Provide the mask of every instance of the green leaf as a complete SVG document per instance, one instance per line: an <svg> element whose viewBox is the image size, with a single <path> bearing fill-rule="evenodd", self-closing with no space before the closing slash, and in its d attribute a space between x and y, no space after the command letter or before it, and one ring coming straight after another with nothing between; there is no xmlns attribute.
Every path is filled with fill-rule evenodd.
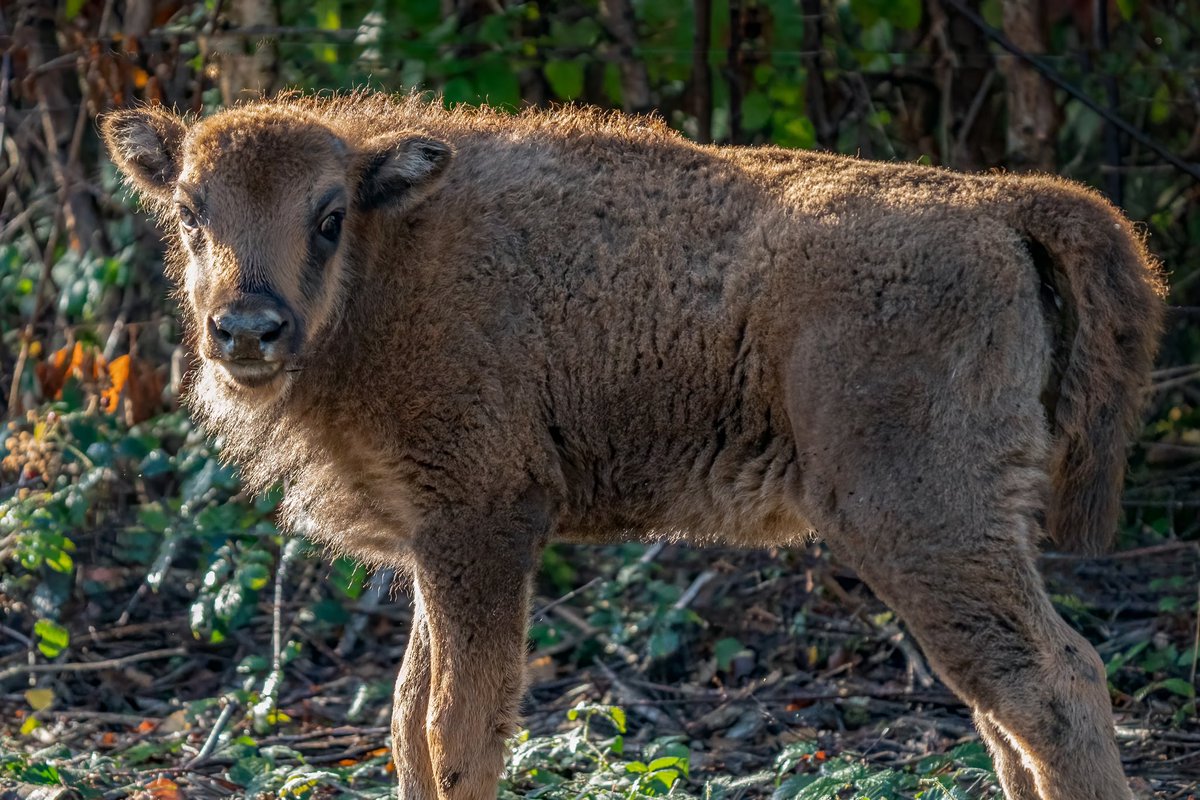
<svg viewBox="0 0 1200 800"><path fill-rule="evenodd" d="M505 62L498 60L491 60L482 63L479 69L474 72L475 86L478 91L477 102L481 102L493 107L517 108L521 102L520 84L516 73Z"/></svg>
<svg viewBox="0 0 1200 800"><path fill-rule="evenodd" d="M254 509L261 514L265 515L274 511L283 499L283 487L277 484L267 491L254 499Z"/></svg>
<svg viewBox="0 0 1200 800"><path fill-rule="evenodd" d="M477 37L480 42L495 45L503 45L512 39L512 33L509 19L502 15L493 14L487 17L481 22Z"/></svg>
<svg viewBox="0 0 1200 800"><path fill-rule="evenodd" d="M160 502L151 502L138 507L138 521L142 526L155 533L163 533L169 525L169 517Z"/></svg>
<svg viewBox="0 0 1200 800"><path fill-rule="evenodd" d="M326 598L314 603L311 607L312 612L318 621L333 625L343 625L351 618L340 602L331 598Z"/></svg>
<svg viewBox="0 0 1200 800"><path fill-rule="evenodd" d="M681 645L681 638L679 633L673 630L656 630L649 638L647 645L651 657L657 659L665 658L676 653Z"/></svg>
<svg viewBox="0 0 1200 800"><path fill-rule="evenodd" d="M473 85L467 78L461 76L449 79L443 87L443 96L446 104L453 106L462 103L473 103L477 101L477 94Z"/></svg>
<svg viewBox="0 0 1200 800"><path fill-rule="evenodd" d="M741 127L748 132L754 132L763 128L771 119L773 107L771 102L766 93L755 91L747 94L743 100L742 108Z"/></svg>
<svg viewBox="0 0 1200 800"><path fill-rule="evenodd" d="M950 755L956 763L964 767L982 770L991 772L994 768L993 761L985 746L981 742L971 741L957 746L950 751Z"/></svg>
<svg viewBox="0 0 1200 800"><path fill-rule="evenodd" d="M47 658L55 658L69 645L70 637L68 630L52 620L46 619L41 619L36 622L34 629L35 634L39 637L38 648Z"/></svg>
<svg viewBox="0 0 1200 800"><path fill-rule="evenodd" d="M325 30L338 30L341 26L341 5L340 0L319 0L313 5L318 28ZM332 44L320 44L313 48L317 58L327 63L337 63L337 47Z"/></svg>
<svg viewBox="0 0 1200 800"><path fill-rule="evenodd" d="M1163 124L1171 117L1171 99L1170 90L1166 82L1159 84L1155 91L1150 105L1149 116L1151 122L1155 124Z"/></svg>
<svg viewBox="0 0 1200 800"><path fill-rule="evenodd" d="M160 476L170 471L171 467L171 462L169 456L161 449L155 449L148 454L140 463L138 469L139 473L142 477L151 478Z"/></svg>
<svg viewBox="0 0 1200 800"><path fill-rule="evenodd" d="M1161 688L1183 697L1192 698L1196 697L1196 687L1184 679L1178 678L1170 678L1162 681L1158 684Z"/></svg>
<svg viewBox="0 0 1200 800"><path fill-rule="evenodd" d="M331 578L332 585L349 599L357 599L364 591L367 575L366 569L356 561L345 557L339 557L332 563Z"/></svg>
<svg viewBox="0 0 1200 800"><path fill-rule="evenodd" d="M675 769L664 769L653 773L653 781L661 783L665 789L670 789L680 776L679 770Z"/></svg>
<svg viewBox="0 0 1200 800"><path fill-rule="evenodd" d="M743 644L737 638L724 638L715 643L713 650L717 665L719 670L725 672L729 671L735 658L745 650Z"/></svg>
<svg viewBox="0 0 1200 800"><path fill-rule="evenodd" d="M922 14L922 5L921 0L890 0L886 4L889 20L894 23L897 27L908 30L916 29L920 25Z"/></svg>
<svg viewBox="0 0 1200 800"><path fill-rule="evenodd" d="M60 573L69 573L73 567L73 560L65 548L56 548L52 547L47 549L45 556L45 563L53 570Z"/></svg>
<svg viewBox="0 0 1200 800"><path fill-rule="evenodd" d="M232 620L248 599L243 586L237 582L230 582L223 585L218 592L214 602L213 609L218 619L228 621Z"/></svg>
<svg viewBox="0 0 1200 800"><path fill-rule="evenodd" d="M254 563L243 566L238 573L238 579L244 587L256 591L261 589L266 586L270 579L270 570L263 564Z"/></svg>
<svg viewBox="0 0 1200 800"><path fill-rule="evenodd" d="M42 762L38 762L29 765L20 771L19 777L23 782L40 785L62 785L61 777L57 769L52 765ZM38 728L40 723L33 724L26 722L30 730ZM25 724L21 728L24 730Z"/></svg>
<svg viewBox="0 0 1200 800"><path fill-rule="evenodd" d="M250 755L237 759L227 772L227 776L229 780L241 786L246 787L256 779L271 769L271 763L266 759L257 755Z"/></svg>
<svg viewBox="0 0 1200 800"><path fill-rule="evenodd" d="M547 81L557 97L563 100L572 100L582 95L584 90L584 66L579 60L551 60L546 63L544 70Z"/></svg>
<svg viewBox="0 0 1200 800"><path fill-rule="evenodd" d="M816 143L815 127L809 118L802 116L785 119L782 126L779 126L780 116L777 112L775 116L776 124L775 133L777 143L785 147L812 149Z"/></svg>

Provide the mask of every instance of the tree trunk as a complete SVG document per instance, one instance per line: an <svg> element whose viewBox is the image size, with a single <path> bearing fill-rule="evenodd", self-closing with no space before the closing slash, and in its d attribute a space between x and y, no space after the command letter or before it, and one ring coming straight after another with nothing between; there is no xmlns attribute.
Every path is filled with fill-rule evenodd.
<svg viewBox="0 0 1200 800"><path fill-rule="evenodd" d="M80 96L76 70L68 68L38 69L61 56L56 23L57 3L43 1L18 5L13 40L26 51L28 73L34 76L31 82L46 147L49 168L58 189L58 198L64 209L65 220L72 249L81 252L90 251L107 256L111 249L80 162L82 135L89 119Z"/></svg>
<svg viewBox="0 0 1200 800"><path fill-rule="evenodd" d="M711 34L711 19L712 5L711 0L694 0L694 15L695 23L693 45L692 92L693 113L697 121L696 139L702 143L710 143L712 139L712 78L709 60L709 45Z"/></svg>
<svg viewBox="0 0 1200 800"><path fill-rule="evenodd" d="M278 78L278 59L274 41L249 39L240 35L216 38L214 54L219 71L218 83L224 105L229 105L239 100L252 98L269 93L275 88ZM229 22L237 29L259 26L274 26L278 24L277 12L272 0L240 0L229 4Z"/></svg>
<svg viewBox="0 0 1200 800"><path fill-rule="evenodd" d="M1008 162L1012 168L1051 171L1056 168L1056 137L1060 124L1060 110L1055 100L1053 86L1041 77L1034 68L1020 58L1001 57L1001 71L1006 80ZM1047 51L1047 30L1040 3L1035 0L1003 0L1003 29L1008 39L1017 47L1026 53L1041 55Z"/></svg>
<svg viewBox="0 0 1200 800"><path fill-rule="evenodd" d="M802 48L804 52L802 59L805 71L806 106L810 120L813 124L817 142L822 147L836 150L838 129L829 112L829 88L826 83L820 54L823 50L823 18L824 12L822 0L802 0L801 6L804 17L803 39Z"/></svg>
<svg viewBox="0 0 1200 800"><path fill-rule="evenodd" d="M635 15L629 0L600 0L600 20L617 45L618 65L621 77L622 95L622 107L629 112L642 113L652 110L648 77L644 62L637 57L636 50L637 40Z"/></svg>

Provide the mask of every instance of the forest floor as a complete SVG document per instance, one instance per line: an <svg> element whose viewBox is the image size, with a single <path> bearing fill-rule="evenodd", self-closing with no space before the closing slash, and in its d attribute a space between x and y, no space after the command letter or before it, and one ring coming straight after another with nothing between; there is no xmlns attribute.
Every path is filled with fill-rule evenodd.
<svg viewBox="0 0 1200 800"><path fill-rule="evenodd" d="M561 798L654 796L750 798L973 798L999 795L990 763L960 702L934 678L903 628L851 573L831 562L821 544L802 550L770 553L676 547L551 548L535 600L525 714L528 730L517 744L503 796ZM78 536L74 558L81 598L68 623L70 646L53 662L38 656L16 613L0 627L0 788L2 798L383 797L391 790L388 736L391 684L402 656L411 613L404 587L380 574L335 601L322 586L345 578L317 554L301 554L274 573L245 621L220 642L194 635L198 573L179 553L149 585L146 566L117 564L105 556L110 529ZM1195 703L1198 543L1173 540L1088 560L1049 555L1041 563L1058 609L1095 644L1108 666L1123 761L1139 795L1166 800L1195 800L1200 779L1200 730Z"/></svg>

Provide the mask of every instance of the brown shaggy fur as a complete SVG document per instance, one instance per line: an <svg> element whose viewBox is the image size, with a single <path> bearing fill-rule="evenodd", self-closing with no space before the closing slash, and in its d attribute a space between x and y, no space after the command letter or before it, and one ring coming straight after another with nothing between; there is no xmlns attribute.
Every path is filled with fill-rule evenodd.
<svg viewBox="0 0 1200 800"><path fill-rule="evenodd" d="M194 123L153 108L115 113L102 126L114 159L171 233L173 274L201 360L192 406L256 490L287 479L286 522L364 561L402 566L413 576L418 612L396 691L393 740L403 799L493 798L521 692L530 576L552 536L599 542L633 536L757 546L796 543L814 529L902 616L941 676L973 708L1010 800L1123 800L1130 795L1115 747L1103 666L1093 649L1054 612L1033 563L1043 527L1060 547L1103 549L1115 530L1127 434L1135 424L1162 317L1160 274L1127 219L1090 189L1050 177L980 176L783 149L698 147L655 121L569 108L511 116L367 94L336 98L288 97L251 103ZM293 324L263 362L222 361L212 319L242 302L275 309ZM345 216L334 250L313 232L337 212Z"/></svg>

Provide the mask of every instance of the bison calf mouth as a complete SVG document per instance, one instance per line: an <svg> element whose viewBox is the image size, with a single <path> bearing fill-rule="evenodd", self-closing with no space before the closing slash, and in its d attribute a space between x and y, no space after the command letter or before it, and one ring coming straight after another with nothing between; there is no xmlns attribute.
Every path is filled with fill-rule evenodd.
<svg viewBox="0 0 1200 800"><path fill-rule="evenodd" d="M233 360L213 359L222 369L226 376L238 385L247 388L260 388L267 385L283 374L284 362L277 360L253 359Z"/></svg>
<svg viewBox="0 0 1200 800"><path fill-rule="evenodd" d="M265 386L280 376L296 339L296 322L287 309L260 296L249 295L222 307L208 317L205 334L205 356L218 365L233 383L246 388L257 388Z"/></svg>

